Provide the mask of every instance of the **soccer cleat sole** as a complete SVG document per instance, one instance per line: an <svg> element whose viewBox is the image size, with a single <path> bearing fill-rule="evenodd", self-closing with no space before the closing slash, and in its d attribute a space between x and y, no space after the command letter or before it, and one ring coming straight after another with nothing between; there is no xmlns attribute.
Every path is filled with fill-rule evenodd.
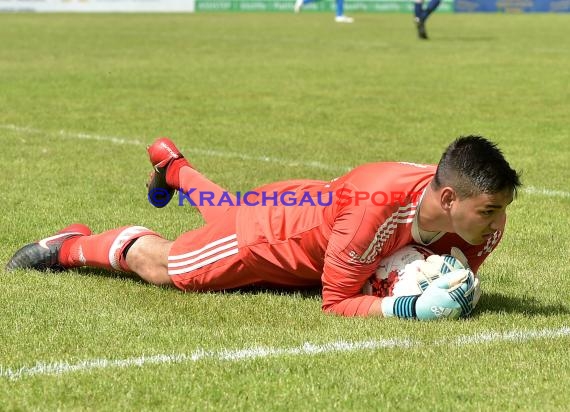
<svg viewBox="0 0 570 412"><path fill-rule="evenodd" d="M37 242L28 244L17 251L7 264L6 269L8 271L12 271L18 269L52 270L57 271L61 271L65 269L58 263L58 251L56 247L52 246L48 247L47 249L42 247Z"/></svg>
<svg viewBox="0 0 570 412"><path fill-rule="evenodd" d="M166 177L166 170L160 170L158 171L154 171L147 186L148 190L148 200L154 207L159 208L165 207L170 201L174 194L174 190L167 185L165 175Z"/></svg>

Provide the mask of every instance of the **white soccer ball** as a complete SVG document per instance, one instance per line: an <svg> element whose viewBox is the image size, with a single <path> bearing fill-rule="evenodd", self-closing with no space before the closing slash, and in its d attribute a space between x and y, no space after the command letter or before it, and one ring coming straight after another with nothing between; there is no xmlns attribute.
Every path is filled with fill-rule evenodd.
<svg viewBox="0 0 570 412"><path fill-rule="evenodd" d="M424 260L428 257L434 254L432 251L422 246L416 245L407 245L393 253L393 254L384 258L380 261L379 266L376 271L376 277L382 279L387 279L391 272L403 272L406 265L418 260Z"/></svg>
<svg viewBox="0 0 570 412"><path fill-rule="evenodd" d="M421 294L425 289L431 280L425 279L420 270L420 266L429 256L434 255L432 251L422 246L416 245L407 245L381 260L375 274L365 285L363 289L364 294L382 297L391 296L405 296Z"/></svg>

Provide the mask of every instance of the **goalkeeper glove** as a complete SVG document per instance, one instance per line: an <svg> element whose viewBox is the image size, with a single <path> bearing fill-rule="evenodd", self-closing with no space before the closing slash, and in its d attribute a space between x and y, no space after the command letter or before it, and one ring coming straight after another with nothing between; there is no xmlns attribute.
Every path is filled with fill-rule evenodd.
<svg viewBox="0 0 570 412"><path fill-rule="evenodd" d="M442 275L438 278L432 281L422 294L418 296L387 297L382 300L382 312L386 317L393 316L423 320L433 320L443 318L455 319L461 316L468 316L472 311L480 295L479 281L470 269L459 269Z"/></svg>
<svg viewBox="0 0 570 412"><path fill-rule="evenodd" d="M467 259L461 250L455 247L453 247L450 254L440 255L429 255L424 261L420 261L418 267L419 272L417 275L418 285L422 292L436 279L442 275L458 269L469 269L469 267Z"/></svg>

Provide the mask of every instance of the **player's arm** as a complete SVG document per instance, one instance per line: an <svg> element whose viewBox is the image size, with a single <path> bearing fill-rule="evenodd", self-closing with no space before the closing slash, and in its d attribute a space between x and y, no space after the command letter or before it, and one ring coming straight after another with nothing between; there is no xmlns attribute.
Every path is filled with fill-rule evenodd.
<svg viewBox="0 0 570 412"><path fill-rule="evenodd" d="M429 286L419 295L380 298L361 294L362 286L375 270L378 264L376 261L369 263L356 258L349 248L349 253L341 253L333 247L344 244L342 240L332 238L327 256L323 278L323 310L347 316L378 316L425 320L432 320L442 318L456 318L469 315L477 303L480 294L479 281L468 267L467 260L459 250L455 249L453 255L438 256L434 255L418 265L407 265L413 271L426 271L424 278L429 279ZM345 233L341 229L337 234L341 235Z"/></svg>
<svg viewBox="0 0 570 412"><path fill-rule="evenodd" d="M433 320L444 318L453 319L468 316L476 305L480 295L479 281L470 269L457 269L443 274L431 282L424 292L418 295L381 298L357 293L351 296L342 296L342 291L336 294L337 299L331 301L331 292L335 290L329 284L323 287L323 310L346 316L372 316L397 317L406 319Z"/></svg>
<svg viewBox="0 0 570 412"><path fill-rule="evenodd" d="M375 268L373 264L366 265L352 260L353 258L345 253L337 251L335 246L338 245L338 240L333 238L339 235L332 234L325 258L325 262L323 270L322 279L323 289L322 293L323 299L322 307L324 311L346 316L367 316L375 314L379 314L375 308L379 308L380 298L374 296L362 294L362 288L366 281L374 274Z"/></svg>
<svg viewBox="0 0 570 412"><path fill-rule="evenodd" d="M371 215L367 214L366 207L362 206L357 207L353 205L336 215L325 256L323 271L321 278L323 287L322 295L323 299L322 306L324 311L345 316L368 316L376 313L380 303L380 297L362 294L362 289L367 280L375 273L377 263L362 261L359 256L368 246L375 235L374 230L375 225L370 223Z"/></svg>
<svg viewBox="0 0 570 412"><path fill-rule="evenodd" d="M358 206L352 204L339 212L335 219L326 252L322 276L323 296L322 307L324 311L345 316L383 316L381 301L380 297L362 293L364 285L376 272L381 256L370 253L369 248L373 245L378 228L386 218L395 212L397 206L386 205L381 211L377 205L372 210L365 205ZM368 256L377 256L372 259Z"/></svg>
<svg viewBox="0 0 570 412"><path fill-rule="evenodd" d="M353 205L346 208L335 219L325 256L322 278L323 290L323 311L346 316L387 316L383 309L382 301L380 297L363 293L363 287L375 273L381 259L381 254L370 252L376 243L375 239L378 228L382 223L381 212L386 217L391 216L399 207L386 205L385 210L379 210L377 205L373 211L365 206L357 207Z"/></svg>

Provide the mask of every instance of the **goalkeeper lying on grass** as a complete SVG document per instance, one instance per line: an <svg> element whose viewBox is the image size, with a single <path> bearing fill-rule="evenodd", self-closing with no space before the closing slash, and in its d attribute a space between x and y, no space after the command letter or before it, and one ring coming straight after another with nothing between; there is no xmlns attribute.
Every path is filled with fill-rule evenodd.
<svg viewBox="0 0 570 412"><path fill-rule="evenodd" d="M506 208L512 201L520 184L518 173L511 168L496 145L479 135L458 138L446 148L437 166L402 162L373 163L361 166L332 181L300 180L273 183L243 194L231 194L210 181L190 164L168 138L159 138L147 149L154 169L148 185L148 200L156 207L164 207L178 190L178 203L197 206L206 223L203 227L182 234L174 241L165 240L158 233L141 226L126 226L95 235L84 224L73 224L51 236L19 249L8 263L7 268L61 269L87 266L132 273L154 285L172 285L184 291L214 291L250 286L303 288L321 286L323 311L348 316L393 316L426 320L467 316L477 302L478 282L475 275L480 265L501 239L506 221ZM439 256L449 254L453 246L461 251L464 258L454 260L449 267L444 265L435 274L425 265L420 268L428 285L422 294L395 297L384 294L364 294L363 290L370 279L374 279L381 260L410 244L423 245Z"/></svg>

